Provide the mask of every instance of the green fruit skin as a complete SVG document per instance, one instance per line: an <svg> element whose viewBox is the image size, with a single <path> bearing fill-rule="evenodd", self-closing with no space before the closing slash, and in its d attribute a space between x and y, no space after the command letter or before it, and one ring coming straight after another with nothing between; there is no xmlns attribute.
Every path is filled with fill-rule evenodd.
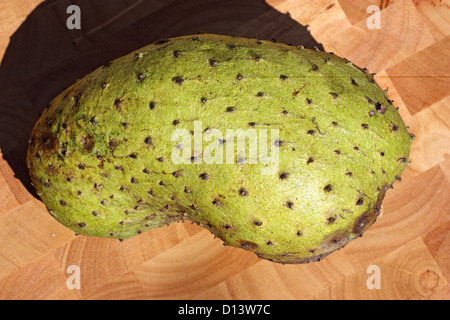
<svg viewBox="0 0 450 320"><path fill-rule="evenodd" d="M78 234L125 239L151 229L187 220L197 223L209 230L226 244L254 252L260 257L282 263L303 263L319 260L363 233L376 221L385 193L407 166L412 139L396 108L368 72L333 54L266 41L208 34L163 40L147 46L98 68L57 96L44 111L33 129L28 150L27 162L34 187L52 215L60 222ZM261 174L262 163L207 164L189 163L175 164L170 156L179 142L171 139L174 129L185 129L192 133L196 122L201 121L203 130L216 129L225 134L226 129L263 130L278 129L279 141L270 145L280 153L275 174ZM203 140L203 151L212 142ZM199 156L192 151L187 158ZM224 147L232 141L221 141Z"/></svg>

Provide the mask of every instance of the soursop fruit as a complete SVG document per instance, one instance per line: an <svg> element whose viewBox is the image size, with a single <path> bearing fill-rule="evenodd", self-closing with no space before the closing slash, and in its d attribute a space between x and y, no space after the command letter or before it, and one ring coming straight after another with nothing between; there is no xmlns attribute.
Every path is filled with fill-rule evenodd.
<svg viewBox="0 0 450 320"><path fill-rule="evenodd" d="M33 129L28 150L27 162L34 187L52 215L64 225L82 235L126 239L151 229L187 220L197 223L210 231L228 245L252 251L262 258L282 263L303 263L319 260L361 235L373 224L379 214L384 195L407 166L412 138L392 102L367 71L331 53L260 40L207 34L161 40L100 67L62 92L44 111Z"/></svg>

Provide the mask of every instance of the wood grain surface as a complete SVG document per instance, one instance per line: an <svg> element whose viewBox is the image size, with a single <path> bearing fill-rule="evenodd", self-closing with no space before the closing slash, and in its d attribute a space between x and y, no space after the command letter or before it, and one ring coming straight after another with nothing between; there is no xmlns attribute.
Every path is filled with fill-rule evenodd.
<svg viewBox="0 0 450 320"><path fill-rule="evenodd" d="M450 0L395 0L388 1L354 0L189 0L111 0L107 1L25 0L16 1L0 0L0 299L331 299L430 299L447 300L450 296ZM317 263L302 265L283 265L257 259L254 254L235 248L225 247L206 230L188 222L174 224L147 232L126 241L78 236L55 221L36 197L29 183L25 162L27 142L31 129L39 114L54 96L77 79L100 65L158 39L199 32L206 32L246 36L320 48L333 52L372 72L381 86L389 89L389 96L416 137L412 147L411 164L386 196L381 217L363 236ZM68 30L66 7L76 3L82 10L82 30ZM374 4L379 6L380 29L369 29L367 8ZM80 288L71 288L68 282L72 275L70 266L78 267L81 275ZM378 267L380 287L371 289L369 283L373 266Z"/></svg>

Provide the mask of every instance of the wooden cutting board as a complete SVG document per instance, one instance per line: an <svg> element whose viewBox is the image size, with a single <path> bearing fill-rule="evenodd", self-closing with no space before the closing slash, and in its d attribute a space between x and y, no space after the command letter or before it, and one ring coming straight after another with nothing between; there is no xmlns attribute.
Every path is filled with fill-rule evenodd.
<svg viewBox="0 0 450 320"><path fill-rule="evenodd" d="M0 0L0 235L0 299L449 299L450 255L450 0L411 0L379 1L379 13L367 13L367 8L375 1L327 0L189 0L113 0L102 1L30 0L12 1ZM55 221L34 194L29 184L24 158L30 130L45 105L65 87L91 70L113 59L158 39L197 32L207 32L246 36L326 49L369 69L383 88L389 88L389 94L416 138L412 147L411 164L385 198L383 215L363 236L319 262L306 265L283 265L257 259L254 254L235 248L225 247L207 231L191 223L179 223L149 231L125 241L78 236ZM81 30L66 28L67 6L77 4L81 10ZM380 29L369 29L376 21L379 17Z"/></svg>

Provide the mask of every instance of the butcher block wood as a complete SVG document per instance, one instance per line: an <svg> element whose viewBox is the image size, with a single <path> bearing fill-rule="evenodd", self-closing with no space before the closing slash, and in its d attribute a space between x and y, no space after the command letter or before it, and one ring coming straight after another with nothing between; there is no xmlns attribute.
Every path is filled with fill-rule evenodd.
<svg viewBox="0 0 450 320"><path fill-rule="evenodd" d="M235 299L426 299L447 300L450 296L450 0L355 1L351 0L189 0L120 0L82 1L0 0L0 299ZM204 32L253 37L324 49L345 57L376 75L376 80L386 89L414 136L410 165L386 196L381 217L363 236L319 262L303 265L283 265L259 259L253 254L240 249L225 247L206 230L190 222L174 224L147 232L126 241L78 236L55 221L35 195L29 181L24 158L30 131L39 114L55 95L94 68L161 38ZM72 3L81 8L81 30L66 28L67 8ZM380 29L369 29L367 8L375 3L379 6ZM73 266L80 272L80 287L70 286ZM375 275L380 287L370 287Z"/></svg>

